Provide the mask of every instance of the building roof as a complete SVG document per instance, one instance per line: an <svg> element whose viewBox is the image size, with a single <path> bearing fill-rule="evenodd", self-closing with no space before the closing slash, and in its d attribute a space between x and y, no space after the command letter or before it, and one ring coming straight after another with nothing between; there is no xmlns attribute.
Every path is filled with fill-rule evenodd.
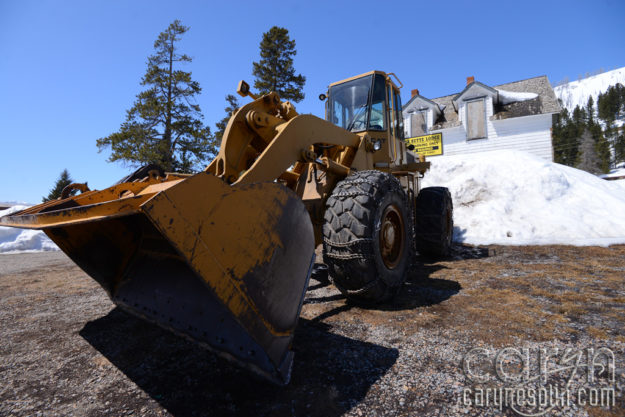
<svg viewBox="0 0 625 417"><path fill-rule="evenodd" d="M516 117L553 113L558 113L561 109L547 76L541 76L519 81L498 85L490 88L512 92L527 92L539 95L535 98L530 100L515 102L506 105L496 104L492 118L494 120L498 120ZM436 130L454 127L461 125L458 114L453 105L453 100L463 92L432 99L439 107L443 109L443 113L435 122L430 130Z"/></svg>
<svg viewBox="0 0 625 417"><path fill-rule="evenodd" d="M437 114L440 114L442 111L441 107L438 104L431 100L418 94L414 94L411 98L406 104L402 106L402 111L406 111L411 112L416 109L410 109L410 107L416 107L417 102L420 102L427 107L431 108L437 111ZM419 109L421 108L416 108Z"/></svg>
<svg viewBox="0 0 625 417"><path fill-rule="evenodd" d="M457 109L457 107L456 102L470 89L475 86L478 86L486 90L489 95L497 95L497 90L480 82L476 81L472 81L474 82L469 83L463 90L452 98L452 104L453 102L455 108Z"/></svg>

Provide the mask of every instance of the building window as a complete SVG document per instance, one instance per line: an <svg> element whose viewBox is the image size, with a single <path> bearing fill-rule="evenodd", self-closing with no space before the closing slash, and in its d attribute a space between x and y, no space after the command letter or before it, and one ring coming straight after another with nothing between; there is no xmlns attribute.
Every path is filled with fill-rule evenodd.
<svg viewBox="0 0 625 417"><path fill-rule="evenodd" d="M473 139L486 138L486 124L485 103L485 99L478 99L466 103L466 119L467 139L469 140Z"/></svg>
<svg viewBox="0 0 625 417"><path fill-rule="evenodd" d="M410 114L410 132L412 137L420 136L427 134L427 110L420 110Z"/></svg>

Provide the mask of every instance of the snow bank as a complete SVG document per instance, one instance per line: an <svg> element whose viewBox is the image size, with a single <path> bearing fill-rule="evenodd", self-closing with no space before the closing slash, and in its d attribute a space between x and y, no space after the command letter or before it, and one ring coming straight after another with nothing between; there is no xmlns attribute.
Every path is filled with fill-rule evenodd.
<svg viewBox="0 0 625 417"><path fill-rule="evenodd" d="M535 93L525 92L514 92L503 90L497 89L498 93L499 100L501 104L506 105L515 102L520 102L535 99L539 95Z"/></svg>
<svg viewBox="0 0 625 417"><path fill-rule="evenodd" d="M57 246L41 231L35 230L20 229L5 227L0 227L0 253L8 253L31 252L42 251L59 250ZM22 210L29 206L17 205L0 211L0 217Z"/></svg>
<svg viewBox="0 0 625 417"><path fill-rule="evenodd" d="M618 181L606 181L586 172L544 160L529 154L517 151L504 150L474 154L431 158L432 167L423 180L423 186L446 186L451 190L454 206L454 240L472 244L502 244L517 245L540 244L605 245L616 243L625 243L625 187Z"/></svg>
<svg viewBox="0 0 625 417"><path fill-rule="evenodd" d="M620 178L625 177L625 168L617 168L613 169L607 174L600 175L600 177L605 179L610 178Z"/></svg>

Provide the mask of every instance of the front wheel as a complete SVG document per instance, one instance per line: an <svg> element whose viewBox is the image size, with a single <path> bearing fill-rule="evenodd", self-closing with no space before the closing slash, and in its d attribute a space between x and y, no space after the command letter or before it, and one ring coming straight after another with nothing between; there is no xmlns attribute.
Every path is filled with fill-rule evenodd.
<svg viewBox="0 0 625 417"><path fill-rule="evenodd" d="M398 181L392 175L378 171L360 171L339 182L327 202L323 231L324 237L324 259L329 269L330 278L336 287L351 300L367 303L377 303L386 301L392 297L404 282L413 251L413 235L412 218L406 196Z"/></svg>

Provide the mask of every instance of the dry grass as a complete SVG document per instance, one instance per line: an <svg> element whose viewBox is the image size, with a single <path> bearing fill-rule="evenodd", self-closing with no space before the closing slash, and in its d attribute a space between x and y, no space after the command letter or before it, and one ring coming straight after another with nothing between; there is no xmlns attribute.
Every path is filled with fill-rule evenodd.
<svg viewBox="0 0 625 417"><path fill-rule="evenodd" d="M343 299L329 300L324 303L304 306L304 314L307 318L336 324L347 321L372 326L393 326L398 333L407 334L424 329L438 329L456 338L463 337L475 346L483 344L495 347L514 346L524 342L568 342L582 340L609 346L614 343L625 342L625 245L619 245L606 248L560 246L490 247L491 256L477 257L459 255L452 259L431 263L424 259L424 264L414 272L393 304L381 309L367 309L351 306ZM588 412L594 416L625 415L622 402L615 409L588 408Z"/></svg>
<svg viewBox="0 0 625 417"><path fill-rule="evenodd" d="M450 332L469 333L474 340L502 346L518 340L532 341L565 340L585 334L597 340L623 340L625 336L625 246L619 245L607 248L558 246L498 247L490 248L495 256L462 259L462 254L456 259L433 263L425 263L416 271L392 305L381 309L366 309L350 306L341 298L317 304L308 304L304 310L304 317L332 322L350 320L373 324L390 323L403 332L412 328L443 328ZM356 309L358 314L341 314Z"/></svg>

